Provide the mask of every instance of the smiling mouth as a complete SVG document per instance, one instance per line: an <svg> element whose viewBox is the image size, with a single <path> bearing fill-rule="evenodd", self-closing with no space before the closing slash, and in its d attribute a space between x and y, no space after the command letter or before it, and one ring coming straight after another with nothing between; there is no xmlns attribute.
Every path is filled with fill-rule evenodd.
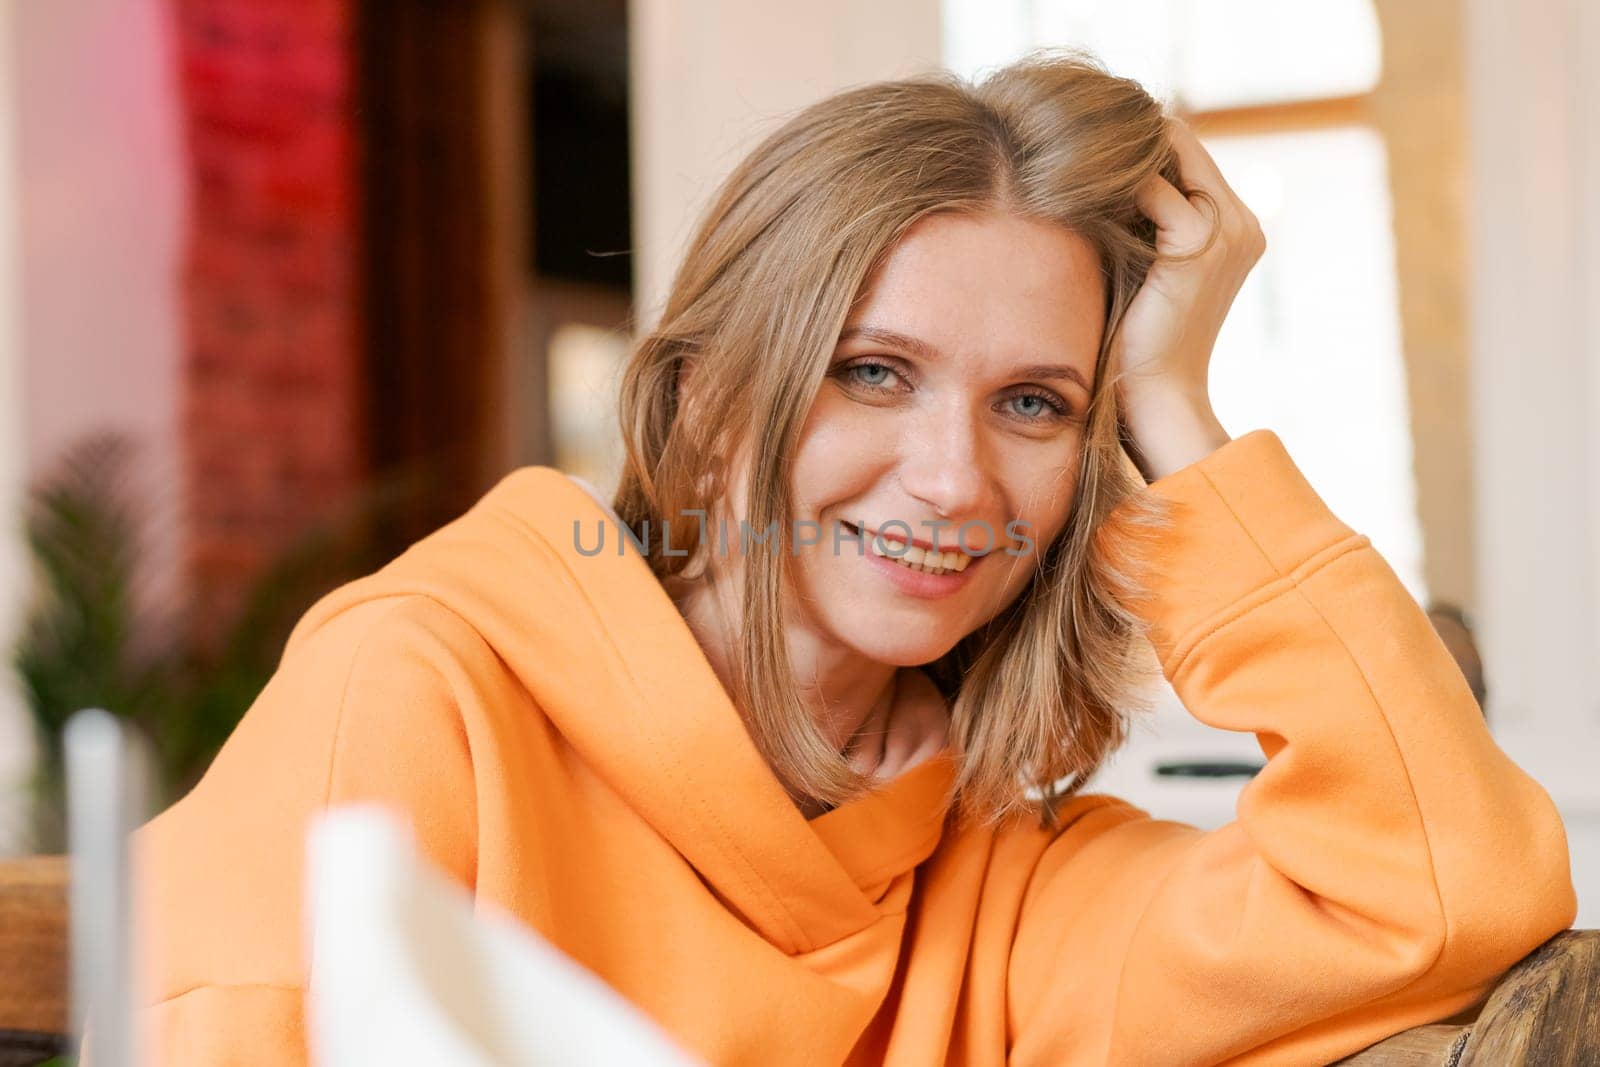
<svg viewBox="0 0 1600 1067"><path fill-rule="evenodd" d="M909 570L932 575L949 575L963 572L976 558L962 552L951 550L936 552L922 548L890 533L881 531L866 539L867 548L878 556ZM862 535L861 528L855 524L843 523L845 527L858 536Z"/></svg>

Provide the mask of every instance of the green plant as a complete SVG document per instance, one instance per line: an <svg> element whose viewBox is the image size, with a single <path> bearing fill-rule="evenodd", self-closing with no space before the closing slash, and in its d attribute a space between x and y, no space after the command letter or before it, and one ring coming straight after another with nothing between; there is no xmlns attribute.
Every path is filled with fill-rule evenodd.
<svg viewBox="0 0 1600 1067"><path fill-rule="evenodd" d="M137 617L145 518L131 494L126 471L133 452L127 439L114 434L97 434L69 448L54 473L31 489L25 516L25 538L33 565L34 589L13 658L33 718L38 745L34 785L36 850L59 851L63 838L61 729L70 713L87 706L103 706L149 730L175 697L170 620Z"/></svg>
<svg viewBox="0 0 1600 1067"><path fill-rule="evenodd" d="M61 728L73 711L99 706L137 725L151 739L158 765L160 799L180 794L193 785L271 675L295 620L321 594L382 564L393 552L382 535L392 514L427 489L426 477L402 471L371 483L338 512L311 526L264 569L247 593L243 607L215 641L198 642L193 636L215 628L188 603L160 607L149 594L148 538L155 517L131 474L137 447L127 435L102 431L73 444L50 473L31 488L24 520L35 588L12 656L39 741L34 786L34 850L52 852L64 849Z"/></svg>

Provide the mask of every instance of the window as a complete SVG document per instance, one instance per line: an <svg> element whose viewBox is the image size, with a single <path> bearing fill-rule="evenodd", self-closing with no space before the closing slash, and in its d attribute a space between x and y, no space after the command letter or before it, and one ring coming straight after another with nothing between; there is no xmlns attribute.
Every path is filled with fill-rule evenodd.
<svg viewBox="0 0 1600 1067"><path fill-rule="evenodd" d="M1041 46L1082 47L1096 54L1116 73L1135 78L1157 95L1190 112L1356 96L1369 92L1377 85L1381 64L1381 41L1376 15L1369 0L1320 0L1315 4L1285 4L1277 0L943 0L945 63L968 78Z"/></svg>

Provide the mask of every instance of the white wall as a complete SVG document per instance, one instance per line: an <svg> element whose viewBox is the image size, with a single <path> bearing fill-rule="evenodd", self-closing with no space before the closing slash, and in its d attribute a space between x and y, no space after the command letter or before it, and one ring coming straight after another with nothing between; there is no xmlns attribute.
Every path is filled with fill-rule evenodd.
<svg viewBox="0 0 1600 1067"><path fill-rule="evenodd" d="M83 432L115 425L138 434L146 449L141 476L158 508L176 504L179 482L177 383L181 334L177 298L185 188L169 8L165 0L31 0L0 4L0 127L0 366L0 514L12 517L23 480L45 469L62 448ZM0 854L13 848L18 781L27 753L25 724L13 685L0 690ZM0 537L0 628L6 660L23 590L14 530ZM178 526L168 521L152 542L153 596L170 591L178 576Z"/></svg>
<svg viewBox="0 0 1600 1067"><path fill-rule="evenodd" d="M29 466L36 472L88 427L119 425L143 435L153 452L151 474L161 484L177 484L177 381L180 335L177 286L185 188L169 4L162 0L54 0L14 4L24 316Z"/></svg>
<svg viewBox="0 0 1600 1067"><path fill-rule="evenodd" d="M26 476L26 409L23 380L16 151L15 6L0 3L0 516L16 516ZM8 666L0 667L0 856L12 851L24 815L17 783L26 770L32 742L17 688ZM23 542L15 523L0 524L0 648L11 648L22 604L17 594L25 579Z"/></svg>
<svg viewBox="0 0 1600 1067"><path fill-rule="evenodd" d="M1600 407L1596 400L1597 321L1600 185L1595 149L1600 110L1593 67L1600 59L1593 6L1556 0L1469 0L1468 71L1473 143L1474 377L1472 392L1477 439L1481 604L1495 712L1520 723L1567 730L1600 727Z"/></svg>

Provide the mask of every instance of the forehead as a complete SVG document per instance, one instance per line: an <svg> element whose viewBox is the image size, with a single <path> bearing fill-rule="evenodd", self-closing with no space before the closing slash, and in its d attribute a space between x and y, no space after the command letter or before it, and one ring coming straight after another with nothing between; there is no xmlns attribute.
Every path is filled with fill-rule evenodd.
<svg viewBox="0 0 1600 1067"><path fill-rule="evenodd" d="M1091 376L1104 325L1105 291L1099 258L1090 242L1064 227L996 212L974 215L945 213L923 218L907 231L870 279L845 326L866 324L910 334L960 358L1069 362Z"/></svg>

